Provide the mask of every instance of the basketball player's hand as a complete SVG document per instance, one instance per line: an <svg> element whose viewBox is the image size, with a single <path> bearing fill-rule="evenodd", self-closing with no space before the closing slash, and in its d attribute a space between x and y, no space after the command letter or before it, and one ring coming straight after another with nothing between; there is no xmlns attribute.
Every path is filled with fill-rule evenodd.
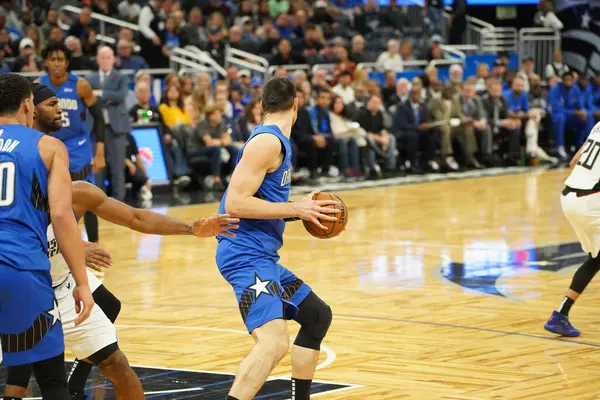
<svg viewBox="0 0 600 400"><path fill-rule="evenodd" d="M75 310L78 316L75 320L75 324L76 326L80 324L86 320L90 315L92 309L95 303L90 289L89 285L85 284L86 285L77 285L73 291L73 295L75 302Z"/></svg>
<svg viewBox="0 0 600 400"><path fill-rule="evenodd" d="M303 220L311 221L312 222L322 229L327 230L327 227L321 224L320 220L335 222L338 218L336 214L340 213L340 210L328 206L334 206L339 203L335 200L313 200L313 197L321 191L313 191L298 202L294 202L293 206L297 216Z"/></svg>
<svg viewBox="0 0 600 400"><path fill-rule="evenodd" d="M84 242L84 246L86 265L90 268L96 271L101 272L112 267L112 259L109 253L105 250L96 244L88 242Z"/></svg>
<svg viewBox="0 0 600 400"><path fill-rule="evenodd" d="M216 216L198 219L192 223L192 231L195 236L200 237L214 237L218 235L223 235L231 237L237 236L231 231L239 228L238 224L240 220L237 218L233 218L226 214L221 214Z"/></svg>
<svg viewBox="0 0 600 400"><path fill-rule="evenodd" d="M94 157L93 164L93 172L96 173L105 168L106 164L106 163L104 155L97 155Z"/></svg>

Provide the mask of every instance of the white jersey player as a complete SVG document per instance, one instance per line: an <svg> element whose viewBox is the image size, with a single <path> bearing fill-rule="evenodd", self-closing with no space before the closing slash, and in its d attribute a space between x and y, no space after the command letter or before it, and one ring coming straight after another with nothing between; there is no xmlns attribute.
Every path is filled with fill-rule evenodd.
<svg viewBox="0 0 600 400"><path fill-rule="evenodd" d="M563 211L575 232L584 252L588 254L588 258L575 273L570 286L558 309L554 311L545 325L545 330L564 336L575 337L580 335L580 331L571 325L568 315L572 305L593 278L600 268L600 159L600 122L592 128L587 139L570 163L573 170L565 182L565 186L561 196L561 203Z"/></svg>

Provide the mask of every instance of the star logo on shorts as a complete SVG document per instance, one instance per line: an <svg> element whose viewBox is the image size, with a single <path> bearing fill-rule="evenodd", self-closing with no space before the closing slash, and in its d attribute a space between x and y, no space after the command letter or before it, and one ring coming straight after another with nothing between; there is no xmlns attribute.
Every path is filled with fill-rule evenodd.
<svg viewBox="0 0 600 400"><path fill-rule="evenodd" d="M52 326L54 326L58 320L59 322L60 320L60 313L57 301L54 298L53 303L53 308L50 310L46 311L46 313L50 314L52 317Z"/></svg>
<svg viewBox="0 0 600 400"><path fill-rule="evenodd" d="M268 289L268 287L271 283L271 281L269 280L261 280L261 279L256 273L255 276L255 283L247 287L247 289L253 291L255 300L257 300L260 296L263 293L271 296L272 295Z"/></svg>

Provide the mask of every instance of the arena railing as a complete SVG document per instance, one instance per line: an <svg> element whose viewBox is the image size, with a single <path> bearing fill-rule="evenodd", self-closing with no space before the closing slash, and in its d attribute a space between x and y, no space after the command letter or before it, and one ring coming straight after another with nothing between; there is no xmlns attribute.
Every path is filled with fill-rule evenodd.
<svg viewBox="0 0 600 400"><path fill-rule="evenodd" d="M227 46L225 58L225 66L234 65L257 73L262 74L264 79L266 79L268 74L269 63L267 59L248 52L247 52Z"/></svg>
<svg viewBox="0 0 600 400"><path fill-rule="evenodd" d="M519 66L525 57L532 57L535 61L535 72L544 78L544 70L546 65L551 63L553 52L561 49L561 36L560 31L549 28L524 28L519 31L519 49L518 54Z"/></svg>
<svg viewBox="0 0 600 400"><path fill-rule="evenodd" d="M120 20L116 18L108 17L101 14L92 12L91 18L99 21L100 32L99 32L101 36L106 37L106 26L111 25L128 28L136 32L139 31L139 25ZM66 5L64 6L60 7L59 11L64 12L68 12L80 15L82 8Z"/></svg>
<svg viewBox="0 0 600 400"><path fill-rule="evenodd" d="M200 71L208 72L214 75L215 73L224 77L228 76L226 70L220 65L207 53L199 49L195 46L185 46L185 48L175 48L171 50L171 55L169 58L172 69L177 69L177 65L181 65L190 68L196 68Z"/></svg>
<svg viewBox="0 0 600 400"><path fill-rule="evenodd" d="M269 67L267 71L267 75L269 76L273 76L274 75L277 68L283 68L290 72L293 72L298 70L302 70L307 72L307 73L311 72L311 65L307 64L292 64L290 65L283 65L279 66L275 65Z"/></svg>

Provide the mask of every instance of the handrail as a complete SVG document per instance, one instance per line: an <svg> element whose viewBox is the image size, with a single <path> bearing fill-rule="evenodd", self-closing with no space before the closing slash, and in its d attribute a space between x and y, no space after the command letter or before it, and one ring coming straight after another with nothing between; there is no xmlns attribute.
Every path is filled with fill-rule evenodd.
<svg viewBox="0 0 600 400"><path fill-rule="evenodd" d="M479 46L475 45L467 44L463 44L459 45L453 45L449 46L456 50L459 50L464 53L469 52L476 52L479 50Z"/></svg>
<svg viewBox="0 0 600 400"><path fill-rule="evenodd" d="M452 59L454 60L446 59L435 59L437 60L432 60L429 64L429 66L435 66L433 67L444 66L449 66L457 64L464 65L465 61L464 59L462 60Z"/></svg>
<svg viewBox="0 0 600 400"><path fill-rule="evenodd" d="M463 60L467 59L465 53L453 46L445 45L441 45L440 47L442 51L443 51L452 55L453 55L462 60Z"/></svg>
<svg viewBox="0 0 600 400"><path fill-rule="evenodd" d="M126 75L136 75L140 73L148 73L152 75L165 75L174 72L174 70L170 68L161 68L157 69L151 69L129 70L131 69L123 70L116 70L119 72ZM26 77L40 77L46 74L46 72L19 72L19 75ZM97 72L97 70L76 70L72 71L69 71L79 76L85 76Z"/></svg>
<svg viewBox="0 0 600 400"><path fill-rule="evenodd" d="M468 22L470 22L475 25L480 25L477 27L484 28L495 29L496 27L492 24L478 18L467 15L466 18Z"/></svg>
<svg viewBox="0 0 600 400"><path fill-rule="evenodd" d="M117 45L117 41L116 39L112 37L99 34L97 34L96 37L97 40L113 45ZM141 50L141 47L137 44L133 43L135 44L134 48L134 52L138 54Z"/></svg>
<svg viewBox="0 0 600 400"><path fill-rule="evenodd" d="M277 68L283 68L289 71L293 71L300 70L310 71L311 70L311 66L307 64L293 64L289 65L276 65L270 66L267 70L267 74L270 76L274 75L274 71L275 72Z"/></svg>
<svg viewBox="0 0 600 400"><path fill-rule="evenodd" d="M560 38L560 30L550 28L540 27L535 27L531 28L523 28L519 30L519 38L520 38L526 35L532 35L538 38L541 36L550 36L550 39L555 39Z"/></svg>
<svg viewBox="0 0 600 400"><path fill-rule="evenodd" d="M211 70L205 66L201 64L191 61L181 57L173 55L169 58L171 62L180 63L178 64L184 65L195 70L198 70L204 72L211 72Z"/></svg>
<svg viewBox="0 0 600 400"><path fill-rule="evenodd" d="M230 65L234 65L256 72L260 74L267 75L269 64L268 60L265 58L260 56L227 46L226 50L225 61L226 66ZM247 60L252 60L257 63L254 63Z"/></svg>
<svg viewBox="0 0 600 400"><path fill-rule="evenodd" d="M323 64L314 64L310 69L311 73L313 73L317 71L319 69L325 69L329 71L334 70L335 66L335 64L333 63L325 63Z"/></svg>
<svg viewBox="0 0 600 400"><path fill-rule="evenodd" d="M181 64L194 68L198 65L203 65L205 70L207 70L205 63L222 76L226 77L227 73L224 68L220 65L206 53L194 46L187 46L184 48L173 48L170 59ZM189 61L187 62L181 62L181 60Z"/></svg>
<svg viewBox="0 0 600 400"><path fill-rule="evenodd" d="M234 48L230 46L227 46L226 53L226 60L228 55L232 57L237 57L245 59L250 59L256 61L262 65L265 69L269 67L269 63L267 59L251 53Z"/></svg>
<svg viewBox="0 0 600 400"><path fill-rule="evenodd" d="M92 19L96 19L100 21L100 33L105 36L106 32L105 25L107 23L109 24L128 28L134 31L140 31L139 25L127 22L114 18L105 16L101 14L92 12L91 15ZM77 14L81 14L82 8L66 5L64 6L60 7L59 11L64 11L71 12Z"/></svg>

